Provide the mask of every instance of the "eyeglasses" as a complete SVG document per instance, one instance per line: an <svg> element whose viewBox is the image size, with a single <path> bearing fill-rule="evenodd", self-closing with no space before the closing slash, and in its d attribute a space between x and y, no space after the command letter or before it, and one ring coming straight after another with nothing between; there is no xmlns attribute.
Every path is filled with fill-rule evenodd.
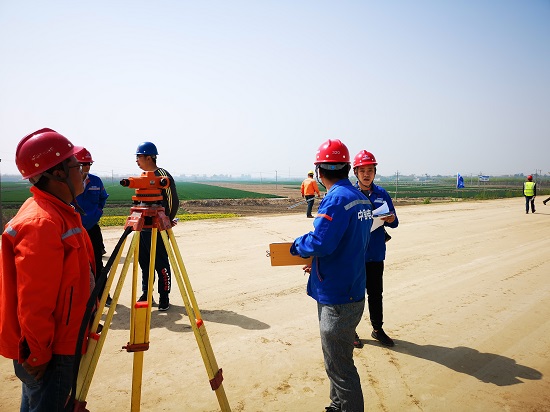
<svg viewBox="0 0 550 412"><path fill-rule="evenodd" d="M83 167L89 167L94 163L92 162L82 162L79 164Z"/></svg>
<svg viewBox="0 0 550 412"><path fill-rule="evenodd" d="M75 168L79 168L79 172L82 173L82 166L83 168L82 164L78 163L80 164L69 166L67 167L70 169Z"/></svg>

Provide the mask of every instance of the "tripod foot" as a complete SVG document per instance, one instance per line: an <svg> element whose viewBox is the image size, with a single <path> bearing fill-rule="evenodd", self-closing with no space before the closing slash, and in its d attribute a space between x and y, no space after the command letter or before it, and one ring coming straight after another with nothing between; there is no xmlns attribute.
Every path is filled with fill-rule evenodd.
<svg viewBox="0 0 550 412"><path fill-rule="evenodd" d="M220 386L222 384L223 378L222 369L220 368L213 379L210 380L210 384L213 391L217 390Z"/></svg>
<svg viewBox="0 0 550 412"><path fill-rule="evenodd" d="M79 401L75 400L74 403L74 407L73 412L91 412L87 409L86 408L87 402L85 401Z"/></svg>

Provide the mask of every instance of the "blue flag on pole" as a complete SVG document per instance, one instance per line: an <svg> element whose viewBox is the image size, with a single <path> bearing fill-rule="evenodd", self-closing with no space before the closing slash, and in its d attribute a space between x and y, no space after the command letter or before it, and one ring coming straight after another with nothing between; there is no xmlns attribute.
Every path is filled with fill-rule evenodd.
<svg viewBox="0 0 550 412"><path fill-rule="evenodd" d="M457 174L457 180L456 187L457 189L464 188L464 181L462 176L458 173Z"/></svg>

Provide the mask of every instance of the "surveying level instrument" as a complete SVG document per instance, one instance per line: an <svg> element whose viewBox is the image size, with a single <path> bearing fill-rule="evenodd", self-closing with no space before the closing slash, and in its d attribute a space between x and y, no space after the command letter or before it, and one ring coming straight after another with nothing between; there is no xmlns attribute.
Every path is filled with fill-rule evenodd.
<svg viewBox="0 0 550 412"><path fill-rule="evenodd" d="M81 359L76 381L73 385L74 411L86 411L86 398L100 354L112 321L120 294L131 262L133 262L130 323L130 340L123 348L134 354L132 382L131 412L140 411L141 392L144 352L149 349L149 340L157 238L159 232L169 257L173 275L177 282L208 376L211 388L215 391L222 412L231 411L222 383L223 379L222 370L218 366L180 253L172 229L172 225L160 203L162 199L162 189L170 185L169 179L145 171L140 177L131 177L120 182L123 187L135 188L134 204L124 226L125 230L107 264L101 276L109 274L106 279L101 279L106 284L90 328L87 351ZM152 229L147 301L136 301L139 270L138 260L140 232L144 229ZM134 233L121 270L104 323L100 324L107 298L114 280L128 234L133 231ZM97 300L93 293L90 301ZM84 323L81 331L86 330Z"/></svg>

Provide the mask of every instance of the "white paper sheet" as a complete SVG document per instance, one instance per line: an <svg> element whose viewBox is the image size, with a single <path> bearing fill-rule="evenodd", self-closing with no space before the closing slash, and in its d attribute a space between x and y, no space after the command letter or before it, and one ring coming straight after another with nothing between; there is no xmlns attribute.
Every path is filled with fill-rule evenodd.
<svg viewBox="0 0 550 412"><path fill-rule="evenodd" d="M390 215L391 215L387 202L384 202L381 206L374 210L373 211L373 223L371 228L371 232L375 230L384 224L384 220L381 219Z"/></svg>

